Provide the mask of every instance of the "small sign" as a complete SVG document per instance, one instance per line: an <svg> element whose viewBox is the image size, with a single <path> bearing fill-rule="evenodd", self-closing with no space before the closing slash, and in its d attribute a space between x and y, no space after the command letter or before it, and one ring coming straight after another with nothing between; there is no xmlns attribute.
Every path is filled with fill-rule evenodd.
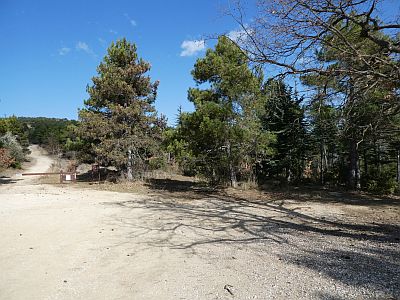
<svg viewBox="0 0 400 300"><path fill-rule="evenodd" d="M22 177L22 173L18 173L14 176L18 177Z"/></svg>
<svg viewBox="0 0 400 300"><path fill-rule="evenodd" d="M92 167L92 172L95 173L99 172L99 165L97 164L93 164Z"/></svg>
<svg viewBox="0 0 400 300"><path fill-rule="evenodd" d="M65 177L66 182L67 181L71 181L71 175L70 174L66 174Z"/></svg>

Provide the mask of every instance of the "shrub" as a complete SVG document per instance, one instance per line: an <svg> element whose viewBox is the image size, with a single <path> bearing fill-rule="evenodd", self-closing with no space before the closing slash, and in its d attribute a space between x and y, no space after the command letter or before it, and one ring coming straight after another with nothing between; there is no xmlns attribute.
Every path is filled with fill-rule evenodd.
<svg viewBox="0 0 400 300"><path fill-rule="evenodd" d="M388 166L384 167L380 171L374 170L366 177L364 185L367 191L372 193L383 194L393 194L396 190L398 185L394 176L393 170Z"/></svg>
<svg viewBox="0 0 400 300"><path fill-rule="evenodd" d="M11 156L8 149L4 148L0 148L0 168L7 168L11 166L15 161Z"/></svg>
<svg viewBox="0 0 400 300"><path fill-rule="evenodd" d="M21 163L25 160L25 154L22 147L15 136L12 133L8 132L6 134L0 137L0 146L4 148L8 151L10 157L14 160L11 166L15 168L19 168L21 167Z"/></svg>
<svg viewBox="0 0 400 300"><path fill-rule="evenodd" d="M167 163L165 157L161 156L162 157L154 157L150 159L149 158L148 165L150 170L166 169L165 168Z"/></svg>

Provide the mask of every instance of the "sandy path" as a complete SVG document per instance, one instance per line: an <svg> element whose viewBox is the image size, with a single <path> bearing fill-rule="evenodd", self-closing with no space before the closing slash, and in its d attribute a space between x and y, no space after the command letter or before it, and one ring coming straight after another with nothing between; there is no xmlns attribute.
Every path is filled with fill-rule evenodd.
<svg viewBox="0 0 400 300"><path fill-rule="evenodd" d="M280 204L268 203L262 204L240 199L235 200L203 195L195 198L174 198L169 194L139 195L89 190L79 190L71 185L57 186L36 184L30 179L0 186L0 299L388 299L400 297L399 247L397 227L385 232L373 225L353 226L349 220L339 220L341 211L336 208L323 209L324 218L311 211L318 205L294 203L285 208ZM39 149L32 149L37 161L30 171L42 171L51 164L50 158L43 157Z"/></svg>
<svg viewBox="0 0 400 300"><path fill-rule="evenodd" d="M41 173L48 172L54 161L50 156L48 156L45 150L37 145L31 145L29 148L31 152L29 156L29 163L22 170L18 172L14 172L13 176L9 180L18 185L25 185L35 183L37 180L38 176L21 176L21 173Z"/></svg>
<svg viewBox="0 0 400 300"><path fill-rule="evenodd" d="M46 172L51 166L54 161L48 156L46 154L45 150L36 145L33 145L29 147L29 148L31 152L30 157L32 161L32 163L29 167L24 170L25 173L35 173ZM34 177L24 177L24 179L29 179Z"/></svg>

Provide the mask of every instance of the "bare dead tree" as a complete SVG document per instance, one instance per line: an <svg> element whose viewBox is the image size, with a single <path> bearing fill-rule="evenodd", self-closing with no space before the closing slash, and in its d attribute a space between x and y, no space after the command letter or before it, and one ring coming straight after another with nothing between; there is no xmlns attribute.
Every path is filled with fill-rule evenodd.
<svg viewBox="0 0 400 300"><path fill-rule="evenodd" d="M380 20L378 12L379 0L258 0L256 15L252 22L247 23L245 19L246 8L241 0L233 1L228 14L233 17L241 28L240 34L235 34L235 40L238 44L248 55L252 62L263 65L267 64L275 66L282 76L292 74L298 75L315 74L332 77L341 77L350 76L354 79L363 78L363 89L369 89L383 82L394 89L399 87L400 77L400 37L398 20L390 23L385 23ZM319 60L316 54L320 49L331 49L346 59L347 63L333 67L329 63ZM365 40L373 45L376 51L370 52L364 50ZM347 32L354 26L358 27L351 36Z"/></svg>

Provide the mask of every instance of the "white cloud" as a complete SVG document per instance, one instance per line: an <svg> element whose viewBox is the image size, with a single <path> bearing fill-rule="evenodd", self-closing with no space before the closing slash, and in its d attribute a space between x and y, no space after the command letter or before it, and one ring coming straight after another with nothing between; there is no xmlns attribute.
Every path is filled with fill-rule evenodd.
<svg viewBox="0 0 400 300"><path fill-rule="evenodd" d="M71 49L67 47L63 47L58 50L59 55L63 56L68 54L69 53Z"/></svg>
<svg viewBox="0 0 400 300"><path fill-rule="evenodd" d="M84 42L79 41L76 46L77 51L78 50L82 50L86 52L90 51L89 50L89 46Z"/></svg>
<svg viewBox="0 0 400 300"><path fill-rule="evenodd" d="M253 32L252 29L248 28L247 29L247 25L245 29L237 30L233 30L226 34L227 37L239 45L247 41L247 40L252 33Z"/></svg>
<svg viewBox="0 0 400 300"><path fill-rule="evenodd" d="M88 45L87 43L80 41L76 44L76 49L79 51L83 51L90 55L95 56L97 55L93 52L93 51Z"/></svg>
<svg viewBox="0 0 400 300"><path fill-rule="evenodd" d="M131 25L135 27L136 25L137 27L137 22L133 19L131 19L129 15L126 13L124 15L127 20L128 20Z"/></svg>
<svg viewBox="0 0 400 300"><path fill-rule="evenodd" d="M206 47L205 41L203 40L186 40L182 42L181 47L183 49L180 54L180 56L192 56L196 54L201 51L203 51Z"/></svg>
<svg viewBox="0 0 400 300"><path fill-rule="evenodd" d="M110 28L109 33L116 35L118 34L118 32L112 29L111 30Z"/></svg>
<svg viewBox="0 0 400 300"><path fill-rule="evenodd" d="M227 36L229 38L233 41L237 42L241 40L246 37L246 32L243 30L233 30L228 33Z"/></svg>

